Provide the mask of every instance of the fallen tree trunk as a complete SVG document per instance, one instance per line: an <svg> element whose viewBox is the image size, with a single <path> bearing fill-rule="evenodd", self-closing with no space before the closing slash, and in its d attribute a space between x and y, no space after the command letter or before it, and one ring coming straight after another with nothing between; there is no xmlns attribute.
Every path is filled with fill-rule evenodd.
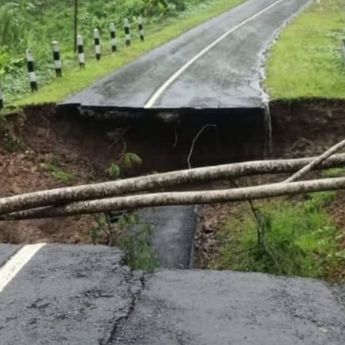
<svg viewBox="0 0 345 345"><path fill-rule="evenodd" d="M157 190L174 186L195 183L200 183L223 179L265 174L282 173L294 172L309 163L315 160L315 156L310 158L279 160L257 161L231 164L171 172L128 179L102 183L42 191L2 198L0 200L0 215L51 205L59 205L77 201L100 199L118 196L137 192ZM339 154L330 158L317 168L320 169L341 166L345 164L345 154Z"/></svg>
<svg viewBox="0 0 345 345"><path fill-rule="evenodd" d="M287 183L277 183L251 187L209 191L187 192L172 192L129 196L73 203L65 206L31 210L14 213L10 215L0 217L0 220L21 220L25 219L57 217L108 212L118 210L130 210L158 206L185 205L220 203L238 201L243 201L306 193L331 190L345 189L345 178L333 178L327 179Z"/></svg>
<svg viewBox="0 0 345 345"><path fill-rule="evenodd" d="M316 158L309 163L307 165L285 180L285 182L293 182L298 180L305 176L306 174L320 165L330 157L345 147L345 140L342 140L342 141L338 143L333 146Z"/></svg>

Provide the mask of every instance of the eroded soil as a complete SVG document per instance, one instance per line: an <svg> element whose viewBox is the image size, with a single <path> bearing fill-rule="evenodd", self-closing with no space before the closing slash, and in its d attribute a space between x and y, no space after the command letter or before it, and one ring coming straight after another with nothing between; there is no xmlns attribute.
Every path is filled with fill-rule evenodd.
<svg viewBox="0 0 345 345"><path fill-rule="evenodd" d="M0 158L0 196L4 196L33 191L78 184L109 180L108 168L111 163L118 163L124 152L136 152L143 160L144 164L140 170L128 172L128 176L157 171L187 168L187 158L192 140L202 124L198 124L195 128L188 127L189 137L186 135L187 129L179 125L164 124L161 128L154 126L147 128L140 126L134 127L109 120L97 121L91 118L57 115L53 105L27 108L24 114L16 114L9 117L7 121L1 123ZM344 102L328 101L303 101L291 104L276 102L271 105L273 132L272 156L278 158L302 157L320 153L330 146L343 138L345 131L345 119ZM248 118L242 123L240 118L220 122L216 130L205 131L195 146L193 156L193 166L254 159L262 159L265 155L263 138L261 134L255 137L255 128L248 133ZM94 216L77 217L19 222L0 222L0 242L19 243L38 242L42 241L66 243L91 243L90 232L96 225ZM204 206L200 208L201 221L196 242L196 266L207 267L217 251L218 246L216 238L217 231L236 208L236 204ZM329 211L340 229L345 229L345 212L342 206L345 198L345 193L339 192L336 201L329 207ZM283 176L269 176L256 182L279 180ZM217 187L228 186L221 183ZM242 141L241 132L246 140ZM236 124L231 126L232 120Z"/></svg>
<svg viewBox="0 0 345 345"><path fill-rule="evenodd" d="M320 154L339 141L344 139L345 129L345 103L341 101L313 101L290 103L278 102L271 104L273 131L273 157L278 158L296 158ZM238 213L241 208L239 203L220 204L200 207L200 223L196 237L196 267L201 268L211 267L218 254L220 245L218 234L232 214ZM328 206L326 210L336 225L340 233L345 233L345 191L339 191L335 200ZM280 175L272 175L263 177L244 179L237 181L239 185L254 184L259 184L283 180L288 176ZM289 200L298 200L298 196ZM321 176L316 172L314 177ZM345 242L340 244L345 248ZM345 238L343 235L338 237Z"/></svg>

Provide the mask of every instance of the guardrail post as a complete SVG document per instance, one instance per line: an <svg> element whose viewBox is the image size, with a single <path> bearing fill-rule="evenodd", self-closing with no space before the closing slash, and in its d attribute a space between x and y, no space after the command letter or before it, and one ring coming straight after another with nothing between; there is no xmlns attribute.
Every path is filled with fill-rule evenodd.
<svg viewBox="0 0 345 345"><path fill-rule="evenodd" d="M144 41L145 39L145 35L143 22L143 18L140 16L139 15L138 22L138 26L140 38L141 41Z"/></svg>
<svg viewBox="0 0 345 345"><path fill-rule="evenodd" d="M1 84L0 82L0 109L1 111L4 107L4 101L2 89Z"/></svg>
<svg viewBox="0 0 345 345"><path fill-rule="evenodd" d="M27 49L26 52L27 67L29 76L30 86L32 92L34 92L38 90L37 76L36 75L35 68L35 64L33 55L31 49Z"/></svg>
<svg viewBox="0 0 345 345"><path fill-rule="evenodd" d="M80 68L85 68L85 59L84 46L83 37L79 34L77 37L77 43L78 59Z"/></svg>
<svg viewBox="0 0 345 345"><path fill-rule="evenodd" d="M116 28L115 23L111 23L110 26L110 30L111 44L111 48L112 52L116 52L117 50L117 43L116 32Z"/></svg>
<svg viewBox="0 0 345 345"><path fill-rule="evenodd" d="M342 53L344 61L345 63L345 39L343 39L342 42Z"/></svg>
<svg viewBox="0 0 345 345"><path fill-rule="evenodd" d="M95 55L98 62L101 58L101 52L100 35L98 28L94 29L94 35L95 51Z"/></svg>
<svg viewBox="0 0 345 345"><path fill-rule="evenodd" d="M62 77L62 65L61 58L60 49L58 41L53 41L52 43L53 55L54 65L56 76L57 77Z"/></svg>
<svg viewBox="0 0 345 345"><path fill-rule="evenodd" d="M131 31L130 24L128 19L125 19L124 22L125 39L125 43L127 47L131 46Z"/></svg>

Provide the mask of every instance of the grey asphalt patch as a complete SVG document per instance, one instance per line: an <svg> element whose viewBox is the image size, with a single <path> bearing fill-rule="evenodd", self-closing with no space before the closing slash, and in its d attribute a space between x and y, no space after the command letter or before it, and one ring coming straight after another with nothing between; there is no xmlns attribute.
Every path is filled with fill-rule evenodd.
<svg viewBox="0 0 345 345"><path fill-rule="evenodd" d="M305 279L279 278L261 274L247 273L202 271L164 271L151 276L129 319L117 331L111 344L116 345L182 345L222 345L226 344L247 345L344 345L345 317L344 311L334 298L331 291L323 282Z"/></svg>
<svg viewBox="0 0 345 345"><path fill-rule="evenodd" d="M118 249L98 246L78 246L48 245L37 253L35 257L30 261L0 295L0 343L6 345L26 345L30 344L41 345L53 344L84 345L106 344L112 333L117 322L127 316L133 306L136 294L141 288L140 276L134 277L126 267L121 266L122 254Z"/></svg>
<svg viewBox="0 0 345 345"><path fill-rule="evenodd" d="M157 254L161 267L171 269L186 269L191 268L191 263L193 240L196 228L197 218L194 210L195 206L176 206L172 207L160 207L144 210L139 212L140 220L153 226L153 233L151 241L152 246Z"/></svg>
<svg viewBox="0 0 345 345"><path fill-rule="evenodd" d="M0 244L0 268L17 252L20 248L20 246L18 245Z"/></svg>
<svg viewBox="0 0 345 345"><path fill-rule="evenodd" d="M160 109L193 108L220 108L259 107L263 106L263 92L260 86L262 77L261 72L263 53L273 39L276 33L287 20L301 9L310 0L284 0L231 34L184 72L164 93L152 107ZM178 38L150 52L129 65L124 67L113 75L100 81L88 89L72 97L59 107L61 111L66 106L77 106L99 108L143 108L153 94L177 71L197 54L225 33L272 4L277 0L250 0L236 8L190 31Z"/></svg>

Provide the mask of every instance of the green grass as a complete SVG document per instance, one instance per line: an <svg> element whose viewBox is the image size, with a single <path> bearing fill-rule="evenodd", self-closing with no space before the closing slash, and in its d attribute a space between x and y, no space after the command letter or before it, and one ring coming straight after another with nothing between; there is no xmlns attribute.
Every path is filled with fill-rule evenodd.
<svg viewBox="0 0 345 345"><path fill-rule="evenodd" d="M57 157L52 157L48 162L44 163L42 163L42 167L45 171L49 172L52 177L58 181L63 183L67 185L70 184L74 182L75 178L74 174L63 169L60 165L60 163Z"/></svg>
<svg viewBox="0 0 345 345"><path fill-rule="evenodd" d="M230 218L219 234L219 238L221 245L218 255L212 264L211 268L261 272L282 275L322 278L332 280L337 279L337 273L345 263L345 251L340 245L340 234L327 213L324 211L324 207L330 204L335 197L335 193L318 193L308 196L308 200L296 202L281 201L257 203L260 210L258 214L261 220L260 224L265 224L261 228L262 237L264 241L258 246L257 226L253 216L246 204L243 204L236 214Z"/></svg>
<svg viewBox="0 0 345 345"><path fill-rule="evenodd" d="M100 63L93 60L87 60L87 69L81 70L76 66L65 69L63 78L53 80L48 84L44 86L36 93L27 95L13 104L16 106L21 106L30 104L53 103L61 101L70 95L79 91L87 87L97 80L108 75L123 66L131 62L147 52L180 35L186 31L222 13L243 2L243 0L211 0L206 3L199 5L193 9L193 12L187 12L175 18L168 19L162 24L153 24L146 29L147 33L147 40L141 44L137 39L129 49L122 48L120 52L114 55L109 55L104 57Z"/></svg>
<svg viewBox="0 0 345 345"><path fill-rule="evenodd" d="M342 55L341 48L341 40L345 38L345 0L321 0L320 5L315 2L293 21L283 32L278 42L273 48L268 59L266 87L273 99L281 99L292 100L308 98L345 99L345 59Z"/></svg>

